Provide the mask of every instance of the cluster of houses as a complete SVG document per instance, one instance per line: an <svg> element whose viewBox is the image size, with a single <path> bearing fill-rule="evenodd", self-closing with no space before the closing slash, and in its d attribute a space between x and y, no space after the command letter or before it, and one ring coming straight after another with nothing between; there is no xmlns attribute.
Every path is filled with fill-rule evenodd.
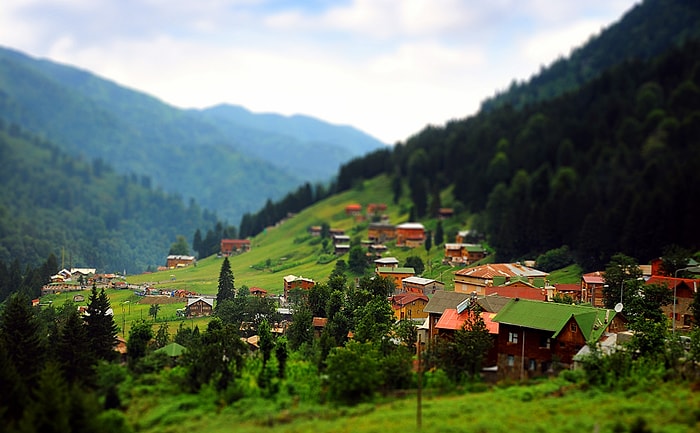
<svg viewBox="0 0 700 433"><path fill-rule="evenodd" d="M622 310L602 308L603 272L595 272L583 275L580 284L549 285L547 281L548 274L520 263L496 263L461 269L455 272L455 291L445 291L442 281L416 276L412 267L400 267L397 258L385 257L375 260L375 274L394 281L395 291L389 299L396 320L413 320L417 325L422 341L431 344L438 338L449 338L476 314L479 314L493 340L493 344L484 361L484 374L494 380L505 379L521 379L550 374L558 370L574 367L577 361L589 351L588 344L597 344L606 352L632 337L627 330L627 320ZM663 307L675 329L689 328L692 323L691 303L700 283L700 279L677 278L659 274L659 266L642 266L645 284L662 284L675 293L676 305ZM308 289L316 283L310 279L289 275L284 278L285 296L294 288ZM570 304L552 302L555 297L562 294L568 294L574 302ZM317 318L318 327L322 329L321 318Z"/></svg>

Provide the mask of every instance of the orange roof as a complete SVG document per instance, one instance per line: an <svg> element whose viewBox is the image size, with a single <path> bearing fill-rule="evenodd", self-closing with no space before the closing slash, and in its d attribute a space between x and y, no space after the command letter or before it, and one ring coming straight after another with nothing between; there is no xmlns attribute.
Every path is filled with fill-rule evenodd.
<svg viewBox="0 0 700 433"><path fill-rule="evenodd" d="M394 306L402 307L418 300L422 300L428 303L428 297L424 295L411 292L403 293L392 296L391 301Z"/></svg>
<svg viewBox="0 0 700 433"><path fill-rule="evenodd" d="M328 320L327 318L319 317L313 317L312 321L313 327L319 327L321 328L326 326Z"/></svg>
<svg viewBox="0 0 700 433"><path fill-rule="evenodd" d="M582 275L582 277L583 281L589 284L604 284L604 273L600 271L596 271L594 272L589 273Z"/></svg>
<svg viewBox="0 0 700 433"><path fill-rule="evenodd" d="M530 278L545 277L549 274L545 272L516 263L497 263L495 264L488 264L471 268L466 268L455 272L455 275L475 277L485 279L491 279L495 276L512 277L526 277Z"/></svg>
<svg viewBox="0 0 700 433"><path fill-rule="evenodd" d="M456 330L460 330L471 313L473 314L469 309L465 310L461 313L457 313L457 309L446 309L435 326L437 329ZM480 315L484 322L490 334L498 334L499 330L499 324L491 319L496 315L496 313L482 312Z"/></svg>

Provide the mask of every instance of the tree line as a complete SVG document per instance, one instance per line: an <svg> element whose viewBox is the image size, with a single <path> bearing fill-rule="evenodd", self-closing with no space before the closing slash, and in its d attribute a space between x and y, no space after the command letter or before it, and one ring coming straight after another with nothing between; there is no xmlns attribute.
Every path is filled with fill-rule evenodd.
<svg viewBox="0 0 700 433"><path fill-rule="evenodd" d="M552 249L568 246L576 259L586 269L600 268L615 252L624 251L644 261L653 257L666 246L673 244L692 249L700 243L700 232L696 230L691 216L699 210L693 197L700 191L700 181L693 173L700 164L698 119L700 115L700 43L690 42L653 60L625 62L578 89L557 98L531 104L517 110L507 105L438 127L431 126L390 150L381 150L350 162L341 168L337 185L347 186L359 179L383 173L408 185L416 217L423 218L430 215L430 204L442 190L450 187L461 208L476 216L473 227L485 233L499 260L506 261L538 256Z"/></svg>

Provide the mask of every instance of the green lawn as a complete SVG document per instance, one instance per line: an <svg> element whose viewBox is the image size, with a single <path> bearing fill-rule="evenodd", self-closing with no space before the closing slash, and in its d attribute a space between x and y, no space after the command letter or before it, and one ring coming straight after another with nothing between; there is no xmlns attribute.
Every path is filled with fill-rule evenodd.
<svg viewBox="0 0 700 433"><path fill-rule="evenodd" d="M700 431L700 393L693 392L688 384L669 383L642 389L623 391L580 390L559 380L532 386L517 386L470 394L424 397L422 408L422 432L499 433L539 433L638 432L675 433ZM263 400L242 401L223 408L212 406L208 412L203 405L197 410L178 412L177 406L193 407L198 401L180 397L178 403L151 405L159 409L139 413L138 431L175 433L193 431L213 433L234 431L241 432L330 432L368 433L417 432L416 399L410 396L375 405L366 404L351 408L338 408L331 406L304 407L301 403L279 411Z"/></svg>

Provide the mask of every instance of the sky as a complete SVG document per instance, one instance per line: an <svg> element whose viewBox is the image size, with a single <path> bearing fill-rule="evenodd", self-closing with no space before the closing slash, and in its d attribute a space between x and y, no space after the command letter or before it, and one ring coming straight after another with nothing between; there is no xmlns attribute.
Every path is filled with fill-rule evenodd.
<svg viewBox="0 0 700 433"><path fill-rule="evenodd" d="M1 0L0 5L0 46L81 68L181 108L204 108L223 103L240 105L254 112L308 115L334 124L351 125L389 144L402 142L428 125L437 125L477 113L481 101L508 87L513 80L525 80L615 22L639 1L625 0L334 0Z"/></svg>

